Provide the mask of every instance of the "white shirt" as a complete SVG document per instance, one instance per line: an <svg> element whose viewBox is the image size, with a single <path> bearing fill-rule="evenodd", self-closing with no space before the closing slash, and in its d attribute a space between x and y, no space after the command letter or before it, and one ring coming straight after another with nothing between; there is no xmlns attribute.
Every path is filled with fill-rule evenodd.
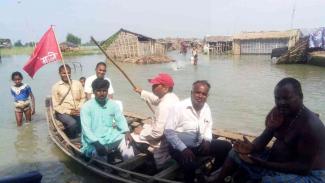
<svg viewBox="0 0 325 183"><path fill-rule="evenodd" d="M141 94L141 98L147 101L152 105L155 107L155 115L151 125L150 124L148 128L148 125L144 126L144 128L141 132L139 137L143 140L152 141L160 140L160 139L163 134L168 114L170 110L174 104L179 102L179 98L173 93L169 93L165 94L160 100L157 96L150 92L143 90L142 90Z"/></svg>
<svg viewBox="0 0 325 183"><path fill-rule="evenodd" d="M87 93L91 94L91 98L94 98L95 97L93 93L92 84L95 79L97 79L97 75L96 74L89 77L86 79L84 89L85 93ZM109 81L110 85L108 90L108 94L111 95L115 92L114 91L113 88L112 83L108 77L103 78L108 81Z"/></svg>
<svg viewBox="0 0 325 183"><path fill-rule="evenodd" d="M141 98L149 102L155 109L155 114L154 118L150 124L145 124L142 130L139 135L132 133L132 135L135 141L150 144L151 150L153 153L156 165L159 169L170 157L168 150L168 145L166 141L163 137L164 130L168 115L169 112L175 103L179 102L179 98L173 93L168 93L163 96L160 100L157 96L150 92L142 90L141 94Z"/></svg>
<svg viewBox="0 0 325 183"><path fill-rule="evenodd" d="M164 133L168 142L172 145L173 148L182 151L188 147L197 147L201 144L203 139L207 141L212 141L212 125L213 123L210 109L207 103L205 103L199 114L195 111L192 104L191 99L192 98L188 98L175 105L169 114L166 124Z"/></svg>

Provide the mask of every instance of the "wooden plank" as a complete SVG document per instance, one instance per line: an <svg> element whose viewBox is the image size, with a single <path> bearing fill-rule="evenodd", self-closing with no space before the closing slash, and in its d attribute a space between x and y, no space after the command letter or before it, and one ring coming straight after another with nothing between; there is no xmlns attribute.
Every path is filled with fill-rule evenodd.
<svg viewBox="0 0 325 183"><path fill-rule="evenodd" d="M174 173L179 169L179 167L178 163L174 162L176 163L173 163L172 165L158 173L154 175L154 179L159 178L171 178Z"/></svg>

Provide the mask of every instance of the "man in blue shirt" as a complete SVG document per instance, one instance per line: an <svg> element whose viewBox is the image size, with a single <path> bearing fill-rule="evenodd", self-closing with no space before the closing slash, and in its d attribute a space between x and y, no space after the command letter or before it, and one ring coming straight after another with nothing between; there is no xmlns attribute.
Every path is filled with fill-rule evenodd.
<svg viewBox="0 0 325 183"><path fill-rule="evenodd" d="M108 155L109 151L115 149L119 150L124 161L134 156L134 152L132 147L130 144L132 140L129 130L127 122L120 109L117 103L113 101L108 99L108 90L110 83L106 80L97 78L92 84L93 92L95 94L95 98L91 99L85 103L81 110L82 141L83 146L81 150L87 157L98 156L104 158Z"/></svg>

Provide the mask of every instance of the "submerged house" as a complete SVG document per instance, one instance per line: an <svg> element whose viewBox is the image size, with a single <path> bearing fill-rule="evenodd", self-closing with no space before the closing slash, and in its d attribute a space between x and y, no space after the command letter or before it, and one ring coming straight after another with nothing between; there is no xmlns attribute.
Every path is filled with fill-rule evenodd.
<svg viewBox="0 0 325 183"><path fill-rule="evenodd" d="M204 52L207 54L221 54L230 53L228 52L232 50L232 40L233 42L232 36L206 36L203 41L204 41Z"/></svg>
<svg viewBox="0 0 325 183"><path fill-rule="evenodd" d="M63 42L59 44L60 48L62 52L69 51L75 51L79 49L79 46L73 43L69 42Z"/></svg>
<svg viewBox="0 0 325 183"><path fill-rule="evenodd" d="M9 39L4 39L0 38L0 48L11 48L12 46L11 40Z"/></svg>
<svg viewBox="0 0 325 183"><path fill-rule="evenodd" d="M152 38L136 33L124 29L120 29L119 31L114 34L102 43L103 48L105 49L108 55L112 58L116 60L123 61L127 59L134 58L138 58L152 56L161 56L165 55L166 51L165 45Z"/></svg>
<svg viewBox="0 0 325 183"><path fill-rule="evenodd" d="M295 44L299 39L301 34L299 30L290 30L286 31L279 31L257 32L243 32L233 36L233 53L236 54L271 54L272 50L272 49L282 47L288 47L289 49L295 45Z"/></svg>

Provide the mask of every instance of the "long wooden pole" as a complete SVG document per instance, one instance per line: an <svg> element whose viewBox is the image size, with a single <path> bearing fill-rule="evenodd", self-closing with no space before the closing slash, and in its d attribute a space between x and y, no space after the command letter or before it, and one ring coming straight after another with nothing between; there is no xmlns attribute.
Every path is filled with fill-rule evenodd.
<svg viewBox="0 0 325 183"><path fill-rule="evenodd" d="M92 36L91 35L91 39L94 43L101 51L106 57L106 58L112 62L123 75L129 82L132 86L134 90L136 88L136 86L124 71L118 66L114 60L112 60L104 50ZM147 106L148 106L152 113L154 113L154 111L149 103L146 101Z"/></svg>

